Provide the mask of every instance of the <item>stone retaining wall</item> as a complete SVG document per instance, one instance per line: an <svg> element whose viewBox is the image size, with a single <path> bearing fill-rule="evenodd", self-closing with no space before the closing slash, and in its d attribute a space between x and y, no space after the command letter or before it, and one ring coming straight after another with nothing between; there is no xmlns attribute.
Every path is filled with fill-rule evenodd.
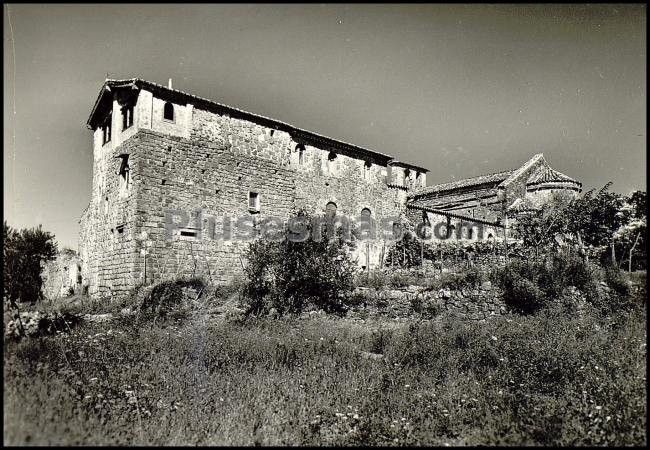
<svg viewBox="0 0 650 450"><path fill-rule="evenodd" d="M418 286L411 286L379 290L373 288L357 287L353 294L359 303L348 311L348 317L384 316L391 318L415 318L419 317L431 319L440 316L453 316L468 320L482 320L506 314L508 309L502 298L501 291L493 286L490 282L485 282L479 287L454 290L447 289L431 290Z"/></svg>

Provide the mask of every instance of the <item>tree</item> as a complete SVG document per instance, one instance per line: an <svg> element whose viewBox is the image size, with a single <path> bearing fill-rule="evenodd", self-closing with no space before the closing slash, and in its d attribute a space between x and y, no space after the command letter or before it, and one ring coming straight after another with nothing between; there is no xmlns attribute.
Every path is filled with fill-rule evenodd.
<svg viewBox="0 0 650 450"><path fill-rule="evenodd" d="M293 220L294 225L286 228L279 233L281 239L265 237L252 242L246 254L248 263L245 269L248 280L244 288L244 294L249 303L249 313L269 312L273 307L280 314L301 312L308 304L329 312L339 312L345 309L343 294L352 290L356 267L348 252L354 247L354 239L345 239L341 229L336 227L333 220L327 220L324 224L324 229L320 239L314 237L318 221L302 211ZM301 235L307 239L300 239Z"/></svg>
<svg viewBox="0 0 650 450"><path fill-rule="evenodd" d="M639 218L645 217L647 214L647 193L644 191L637 191L639 190L631 192L626 202L633 206L634 210L634 217Z"/></svg>
<svg viewBox="0 0 650 450"><path fill-rule="evenodd" d="M34 303L42 299L42 287L43 281L41 275L44 262L54 259L57 253L57 245L52 234L43 231L40 225L36 228L16 230L9 226L5 220L3 228L3 254L4 260L3 265L4 287L3 295L13 307L17 307L17 301Z"/></svg>
<svg viewBox="0 0 650 450"><path fill-rule="evenodd" d="M568 230L579 235L585 245L596 247L609 246L613 241L614 232L630 218L624 207L624 200L622 196L608 191L612 183L609 182L595 194L593 189L585 193L583 197L573 201L566 210L568 221Z"/></svg>
<svg viewBox="0 0 650 450"><path fill-rule="evenodd" d="M628 271L632 272L635 250L640 250L639 258L636 261L636 267L641 268L645 268L646 259L645 250L646 235L647 231L646 193L643 191L634 191L625 200L621 208L621 216L624 222L614 234L614 241L622 251L620 263L623 264L626 252L628 256ZM616 261L612 257L614 264Z"/></svg>
<svg viewBox="0 0 650 450"><path fill-rule="evenodd" d="M562 205L548 204L538 210L518 217L514 226L514 230L516 234L522 241L524 248L532 248L535 253L535 257L539 256L539 250L545 248L552 247L555 243L555 236L559 234L566 234L568 230L568 220L566 212L566 207Z"/></svg>

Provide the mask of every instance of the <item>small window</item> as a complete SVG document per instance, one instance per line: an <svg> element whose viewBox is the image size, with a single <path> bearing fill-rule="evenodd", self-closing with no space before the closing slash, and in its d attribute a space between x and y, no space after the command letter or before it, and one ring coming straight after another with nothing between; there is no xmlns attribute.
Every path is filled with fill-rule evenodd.
<svg viewBox="0 0 650 450"><path fill-rule="evenodd" d="M163 116L165 120L174 121L174 107L172 103L168 102L166 102L164 106L164 116Z"/></svg>
<svg viewBox="0 0 650 450"><path fill-rule="evenodd" d="M410 175L410 171L407 167L404 171L404 176L405 180L409 179Z"/></svg>
<svg viewBox="0 0 650 450"><path fill-rule="evenodd" d="M368 161L365 161L363 167L363 175L364 179L368 180L370 177L370 172L372 164Z"/></svg>
<svg viewBox="0 0 650 450"><path fill-rule="evenodd" d="M134 109L133 105L129 106L125 106L121 109L122 115L122 130L125 130L129 128L133 125L133 115Z"/></svg>
<svg viewBox="0 0 650 450"><path fill-rule="evenodd" d="M371 210L368 208L363 208L361 212L361 216L365 218L367 218L371 217Z"/></svg>
<svg viewBox="0 0 650 450"><path fill-rule="evenodd" d="M107 118L102 126L102 145L103 145L111 141L111 130L112 114L109 113Z"/></svg>
<svg viewBox="0 0 650 450"><path fill-rule="evenodd" d="M326 206L326 215L329 216L335 216L337 212L337 205L333 202L328 202Z"/></svg>
<svg viewBox="0 0 650 450"><path fill-rule="evenodd" d="M328 155L328 161L332 161L336 159L337 156L335 152L330 151Z"/></svg>
<svg viewBox="0 0 650 450"><path fill-rule="evenodd" d="M260 209L260 200L259 193L253 192L249 192L248 202L248 206L250 211L259 211Z"/></svg>
<svg viewBox="0 0 650 450"><path fill-rule="evenodd" d="M302 144L298 144L296 147L296 149L298 152L298 163L299 165L303 165L304 163L304 154L305 148Z"/></svg>
<svg viewBox="0 0 650 450"><path fill-rule="evenodd" d="M115 228L118 234L122 234L124 233L124 229L125 225L123 224L119 225L117 225L116 228Z"/></svg>
<svg viewBox="0 0 650 450"><path fill-rule="evenodd" d="M122 159L118 173L120 177L119 184L119 191L121 195L125 195L127 192L130 185L130 169L128 161L130 155L126 154L118 155Z"/></svg>
<svg viewBox="0 0 650 450"><path fill-rule="evenodd" d="M189 237L195 237L197 236L197 232L192 230L181 230L180 232L180 236Z"/></svg>

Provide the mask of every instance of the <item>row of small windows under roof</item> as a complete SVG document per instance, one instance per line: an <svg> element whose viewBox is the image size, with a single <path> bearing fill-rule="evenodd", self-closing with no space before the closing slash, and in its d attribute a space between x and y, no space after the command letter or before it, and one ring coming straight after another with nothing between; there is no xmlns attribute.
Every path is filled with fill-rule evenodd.
<svg viewBox="0 0 650 450"><path fill-rule="evenodd" d="M134 122L134 105L128 105L121 108L122 124L122 132L132 126ZM102 145L103 145L111 141L112 131L112 113L109 113L101 127L102 131ZM165 120L174 121L174 107L172 103L166 102L164 106L163 117Z"/></svg>

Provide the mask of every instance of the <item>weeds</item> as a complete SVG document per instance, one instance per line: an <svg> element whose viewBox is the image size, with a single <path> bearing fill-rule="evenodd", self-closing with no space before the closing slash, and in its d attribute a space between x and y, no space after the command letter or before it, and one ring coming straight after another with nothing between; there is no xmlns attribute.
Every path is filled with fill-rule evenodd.
<svg viewBox="0 0 650 450"><path fill-rule="evenodd" d="M394 324L380 322L373 328L343 319L249 319L245 324L231 323L174 325L147 328L125 320L111 324L111 329L90 323L76 328L69 334L5 344L5 444L139 445L435 445L642 445L646 444L645 317L643 310L617 313L605 321L593 315L579 321L548 309L532 316L514 316L478 324L462 322ZM362 352L384 355L376 358L363 358Z"/></svg>

